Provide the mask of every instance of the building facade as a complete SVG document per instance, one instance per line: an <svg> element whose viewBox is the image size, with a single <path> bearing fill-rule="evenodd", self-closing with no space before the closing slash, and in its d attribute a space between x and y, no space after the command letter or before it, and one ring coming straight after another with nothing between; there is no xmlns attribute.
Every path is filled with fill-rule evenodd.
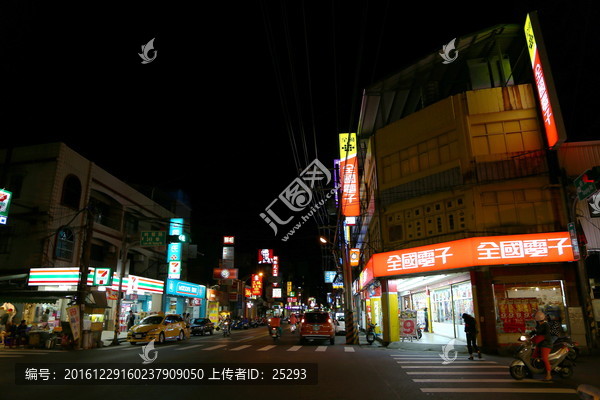
<svg viewBox="0 0 600 400"><path fill-rule="evenodd" d="M141 242L141 232L167 232L171 218L190 216L173 214L172 210L188 209L172 202L155 201L76 152L63 143L52 143L0 150L3 186L12 191L12 202L6 225L0 227L0 303L16 307L15 319L25 319L29 325L39 325L44 314L49 313L50 325L56 326L66 319L66 308L74 303L77 295L79 276L87 276L84 322L84 328L113 331L117 322L119 331L126 331L126 319L131 309L137 321L148 314L163 311L189 312L202 304L185 300L186 308L177 306L177 298L166 306L167 264L166 245L148 245ZM97 269L113 279L95 281L94 273ZM189 232L189 219L183 230ZM119 289L123 295L117 302ZM185 272L186 255L182 261Z"/></svg>
<svg viewBox="0 0 600 400"><path fill-rule="evenodd" d="M479 323L479 341L487 351L501 351L517 343L520 334L534 328L533 314L540 309L561 322L571 336L586 347L594 342L598 331L586 328L590 302L585 263L567 227L573 220L573 178L600 162L597 154L600 142L579 143L576 148L588 155L585 164L573 165L575 144L567 143L553 151L546 146L536 92L531 73L517 63L519 49L525 45L521 27L505 24L460 39L459 43L470 43L459 49L458 64L443 65L437 53L365 90L358 134L361 151L361 219L351 230L350 245L361 248L362 262L354 286L358 321L364 329L369 321L377 324L376 331L389 343L413 337L415 323L427 332L448 339L465 340L463 313L474 315Z"/></svg>

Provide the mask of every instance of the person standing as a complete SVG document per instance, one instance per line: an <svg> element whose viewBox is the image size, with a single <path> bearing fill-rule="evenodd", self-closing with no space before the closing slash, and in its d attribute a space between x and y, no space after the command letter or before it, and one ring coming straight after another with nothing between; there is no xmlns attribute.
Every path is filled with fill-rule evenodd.
<svg viewBox="0 0 600 400"><path fill-rule="evenodd" d="M462 317L465 324L465 330L467 342L467 347L469 354L469 360L473 360L473 351L477 352L479 358L481 359L481 353L476 343L477 335L478 332L475 318L469 314L463 312Z"/></svg>
<svg viewBox="0 0 600 400"><path fill-rule="evenodd" d="M135 320L135 317L131 309L129 312L129 314L127 320L127 330L131 329L134 324Z"/></svg>

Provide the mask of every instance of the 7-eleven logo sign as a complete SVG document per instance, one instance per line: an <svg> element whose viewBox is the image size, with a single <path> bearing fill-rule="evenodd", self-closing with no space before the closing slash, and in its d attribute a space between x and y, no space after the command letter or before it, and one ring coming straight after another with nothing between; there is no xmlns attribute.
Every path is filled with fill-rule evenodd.
<svg viewBox="0 0 600 400"><path fill-rule="evenodd" d="M181 261L170 261L169 264L169 268L168 279L179 279L181 275Z"/></svg>
<svg viewBox="0 0 600 400"><path fill-rule="evenodd" d="M98 286L108 286L112 284L111 277L112 279L112 269L110 268L102 268L96 267L94 270L94 274L93 285Z"/></svg>

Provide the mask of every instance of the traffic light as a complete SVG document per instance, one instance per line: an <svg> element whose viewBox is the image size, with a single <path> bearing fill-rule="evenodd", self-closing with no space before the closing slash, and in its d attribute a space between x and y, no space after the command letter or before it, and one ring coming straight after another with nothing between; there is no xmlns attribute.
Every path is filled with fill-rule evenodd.
<svg viewBox="0 0 600 400"><path fill-rule="evenodd" d="M591 183L600 183L600 166L594 166L592 169L588 170L583 174L582 179L584 182Z"/></svg>
<svg viewBox="0 0 600 400"><path fill-rule="evenodd" d="M185 234L181 234L179 235L167 235L167 242L170 243L185 243L189 242L190 238L189 235Z"/></svg>

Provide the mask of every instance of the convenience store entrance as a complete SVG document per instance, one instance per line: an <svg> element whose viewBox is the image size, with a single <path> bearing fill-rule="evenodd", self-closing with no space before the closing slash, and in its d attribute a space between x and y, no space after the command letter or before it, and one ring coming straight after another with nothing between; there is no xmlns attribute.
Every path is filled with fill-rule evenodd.
<svg viewBox="0 0 600 400"><path fill-rule="evenodd" d="M397 285L399 304L399 310L415 310L417 317L417 323L421 328L425 337L446 340L450 338L455 338L466 342L462 314L467 313L475 317L470 274L468 273L448 274L403 279L397 280Z"/></svg>

